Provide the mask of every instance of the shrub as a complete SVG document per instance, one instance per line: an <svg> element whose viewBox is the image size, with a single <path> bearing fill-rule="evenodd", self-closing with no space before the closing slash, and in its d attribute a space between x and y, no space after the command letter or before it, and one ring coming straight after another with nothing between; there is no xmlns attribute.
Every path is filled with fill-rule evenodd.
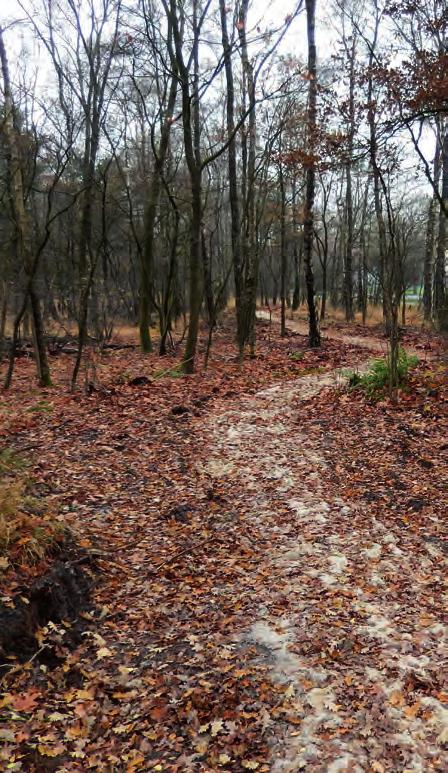
<svg viewBox="0 0 448 773"><path fill-rule="evenodd" d="M360 389L365 392L368 397L380 399L390 387L390 363L388 359L385 359L377 359L373 361L367 373L361 374L354 372L349 375L348 387L352 389ZM400 349L397 364L398 386L406 385L410 369L414 367L418 364L418 358L412 355L408 355L404 349Z"/></svg>

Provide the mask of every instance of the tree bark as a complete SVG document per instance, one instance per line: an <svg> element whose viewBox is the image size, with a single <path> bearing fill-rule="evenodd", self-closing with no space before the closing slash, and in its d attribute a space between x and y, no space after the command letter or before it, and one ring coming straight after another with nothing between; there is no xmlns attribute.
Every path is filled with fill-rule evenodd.
<svg viewBox="0 0 448 773"><path fill-rule="evenodd" d="M219 0L221 24L221 32L227 93L226 108L226 122L227 134L229 139L228 156L229 191L229 200L231 215L231 232L236 311L237 325L237 342L241 357L244 349L243 310L243 282L241 244L241 220L240 203L238 190L235 124L235 95L232 59L232 49L229 39L227 24L227 8L225 0Z"/></svg>
<svg viewBox="0 0 448 773"><path fill-rule="evenodd" d="M435 233L437 213L438 206L435 194L433 194L428 210L426 234L425 251L423 274L423 303L424 319L427 321L431 320L433 307L433 276L435 244ZM441 152L439 132L437 132L436 147L433 165L434 175L434 185L439 189L441 164Z"/></svg>
<svg viewBox="0 0 448 773"><path fill-rule="evenodd" d="M346 213L346 237L344 271L344 296L345 314L346 320L350 322L354 319L353 298L353 245L354 227L353 204L352 181L353 150L354 146L355 120L355 64L356 38L353 33L351 50L347 52L350 58L349 71L349 97L348 138L347 159L345 167L346 175L346 195L345 199Z"/></svg>
<svg viewBox="0 0 448 773"><path fill-rule="evenodd" d="M253 66L249 58L246 33L247 17L249 0L242 0L238 25L243 71L243 80L247 91L249 112L247 138L247 184L245 200L245 229L246 237L245 242L246 250L245 261L243 319L242 323L243 331L243 351L245 345L249 344L251 357L255 352L255 318L259 265L259 253L256 243L255 184L256 172L255 166L256 154L256 139L255 86Z"/></svg>
<svg viewBox="0 0 448 773"><path fill-rule="evenodd" d="M8 61L4 43L3 30L0 25L0 58L3 81L4 111L3 131L7 150L8 178L8 185L16 235L16 249L19 260L23 266L26 278L25 296L23 309L25 310L27 297L30 301L32 320L32 332L35 358L38 378L42 387L51 385L51 380L44 336L40 303L35 287L35 275L37 268L37 261L32 251L32 233L28 213L26 209L24 185L19 143L14 120L14 107L10 82ZM16 341L13 335L13 347L11 351L11 360L14 361Z"/></svg>
<svg viewBox="0 0 448 773"><path fill-rule="evenodd" d="M287 255L286 232L286 199L284 175L282 161L280 157L278 173L280 197L280 252L281 274L281 327L280 334L283 338L286 334L286 311L287 289ZM281 156L282 151L281 138L279 152Z"/></svg>
<svg viewBox="0 0 448 773"><path fill-rule="evenodd" d="M448 201L448 120L445 120L445 126L441 128L443 133L442 142L442 158L441 165L442 187L441 197L446 207L440 206L439 213L438 234L436 260L434 283L434 312L439 327L445 330L448 328L448 308L446 288L446 261L447 239L447 217L445 211Z"/></svg>
<svg viewBox="0 0 448 773"><path fill-rule="evenodd" d="M385 268L387 252L387 240L386 227L382 209L381 196L381 183L380 170L378 164L378 149L375 116L376 108L373 91L373 74L372 70L378 33L379 23L378 10L376 7L376 15L374 35L373 41L370 45L368 86L367 101L367 118L369 129L369 146L370 164L372 172L374 196L374 205L378 231L378 240L380 261L380 284L383 297L383 313L385 318L387 329L392 321L388 317L388 306L385 297Z"/></svg>
<svg viewBox="0 0 448 773"><path fill-rule="evenodd" d="M170 82L169 94L165 113L162 124L160 140L158 150L153 145L154 159L152 174L145 211L144 238L141 271L140 302L139 328L140 338L140 344L143 352L147 353L152 350L152 345L150 333L150 324L151 302L153 294L153 287L155 228L162 181L162 177L168 151L170 134L177 93L177 75L174 74Z"/></svg>
<svg viewBox="0 0 448 773"><path fill-rule="evenodd" d="M301 262L302 240L297 233L297 228L296 205L297 200L296 179L294 175L292 186L292 217L293 239L293 255L294 277L294 284L292 304L292 310L294 311L299 308L301 300L301 284L300 280ZM297 245L300 238L300 247Z"/></svg>
<svg viewBox="0 0 448 773"><path fill-rule="evenodd" d="M321 343L315 299L313 264L314 209L315 183L317 111L317 55L315 37L315 22L316 0L306 0L308 55L308 65L309 85L307 127L308 133L308 158L306 166L305 204L304 225L304 235L303 239L305 275L309 322L309 346L314 347L319 347Z"/></svg>

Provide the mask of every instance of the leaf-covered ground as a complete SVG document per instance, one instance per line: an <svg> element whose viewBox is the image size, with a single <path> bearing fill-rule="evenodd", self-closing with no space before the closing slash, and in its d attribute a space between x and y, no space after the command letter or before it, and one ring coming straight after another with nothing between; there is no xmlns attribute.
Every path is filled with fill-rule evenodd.
<svg viewBox="0 0 448 773"><path fill-rule="evenodd" d="M56 387L44 392L32 389L32 363L20 361L13 392L1 396L3 442L36 460L29 474L59 509L83 546L94 550L100 572L83 632L75 649L64 647L65 624L40 634L42 642L60 640L51 670L36 660L7 672L3 680L0 769L35 771L248 771L444 771L448 768L447 601L446 477L447 413L446 367L440 358L423 362L396 408L386 400L376 404L342 388L344 367L364 363L383 343L341 329L328 333L321 352L308 351L300 324L282 341L265 322L260 323L260 357L241 368L235 362L229 329L220 330L209 372L185 378L159 375L175 363L130 352L112 352L96 366L96 390L88 396L69 396L65 387L71 359L62 357L56 363ZM16 564L2 574L2 598L14 598L29 571ZM412 346L435 358L437 346L415 332ZM129 382L140 375L156 379L136 387Z"/></svg>

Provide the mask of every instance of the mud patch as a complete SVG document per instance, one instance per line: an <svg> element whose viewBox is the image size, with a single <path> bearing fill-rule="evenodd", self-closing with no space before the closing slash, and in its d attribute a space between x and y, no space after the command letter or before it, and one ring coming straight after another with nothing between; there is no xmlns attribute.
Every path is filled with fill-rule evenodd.
<svg viewBox="0 0 448 773"><path fill-rule="evenodd" d="M11 599L0 601L0 655L3 659L13 657L20 661L26 660L36 652L39 646L36 636L38 629L50 622L73 621L81 610L87 608L91 588L93 583L93 574L86 566L90 561L87 556L77 561L59 561L46 573L35 581L29 589L19 592Z"/></svg>

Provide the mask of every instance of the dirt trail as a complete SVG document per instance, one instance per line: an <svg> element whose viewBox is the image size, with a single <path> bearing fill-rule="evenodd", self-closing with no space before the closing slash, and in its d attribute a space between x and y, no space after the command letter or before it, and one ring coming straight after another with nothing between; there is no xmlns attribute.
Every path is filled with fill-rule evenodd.
<svg viewBox="0 0 448 773"><path fill-rule="evenodd" d="M312 359L313 369L281 370L292 379L252 394L253 382L234 383L235 372L196 390L193 383L180 379L158 394L153 384L78 404L64 401L62 413L41 419L22 432L22 440L42 450L43 481L53 483L66 495L66 518L95 549L103 578L93 592L93 609L82 619L78 645L48 669L23 670L6 703L0 737L15 746L0 747L0 768L17 754L18 770L113 770L122 773L156 770L165 773L241 773L246 770L268 773L363 771L398 773L448 770L448 692L443 683L448 653L445 543L407 527L398 511L393 518L387 504L399 489L395 465L374 458L371 499L344 501L336 481L358 475L351 451L356 442L364 459L381 452L406 461L406 432L425 453L416 503L426 498L428 465L437 466L429 446L433 437L404 406L402 438L388 443L388 416L384 414L380 428L368 424L380 412L369 410L361 427L339 397L331 414L332 387L342 383L344 370L322 371L320 365L329 363L325 356ZM341 364L343 356L362 369L384 344L373 339L358 339L336 332L333 337L349 344L331 362ZM24 698L32 703L27 731L14 713ZM387 478L388 498L383 498L374 476L380 465ZM435 534L444 537L439 510L428 508ZM347 443L347 452L335 476L339 443ZM49 630L50 642L64 640L65 629ZM326 389L326 394L322 414L313 398ZM260 367L273 368L268 358L259 358ZM432 412L424 422L439 421ZM292 329L307 333L299 322ZM173 403L184 410L174 415ZM365 470L358 477L362 488Z"/></svg>
<svg viewBox="0 0 448 773"><path fill-rule="evenodd" d="M367 349L383 353L384 354L387 348L387 344L386 340L381 340L373 336L356 336L344 334L342 331L329 328L322 331L323 338L342 342L348 345ZM287 328L304 336L308 336L308 326L306 322L302 320L297 320L287 319ZM280 325L280 318L276 315L271 315L262 309L257 312L257 318L261 320L271 321L276 324Z"/></svg>
<svg viewBox="0 0 448 773"><path fill-rule="evenodd" d="M274 594L260 600L258 612L245 630L235 632L235 645L253 643L259 652L258 661L269 665L271 680L284 685L287 716L267 723L271 751L270 770L274 773L290 773L303 769L315 771L410 771L447 770L448 714L445 696L435 697L424 686L434 685L434 675L448 656L448 629L441 619L425 615L421 593L429 582L443 584L445 559L442 553L432 545L414 554L396 523L369 519L365 503L350 506L330 490L324 453L325 436L300 432L300 416L306 400L342 378L339 371L300 378L241 399L235 408L210 419L204 431L211 449L206 474L245 488L252 505L254 528L265 521L267 533L275 532L275 548L263 557L264 573L274 579ZM412 607L400 604L400 588L412 589L417 576L424 586L415 587ZM417 701L408 706L407 691L423 686ZM382 342L362 338L358 345L381 350ZM302 333L300 322L287 325ZM336 333L330 336L347 341L347 337ZM271 526L279 513L278 527Z"/></svg>

